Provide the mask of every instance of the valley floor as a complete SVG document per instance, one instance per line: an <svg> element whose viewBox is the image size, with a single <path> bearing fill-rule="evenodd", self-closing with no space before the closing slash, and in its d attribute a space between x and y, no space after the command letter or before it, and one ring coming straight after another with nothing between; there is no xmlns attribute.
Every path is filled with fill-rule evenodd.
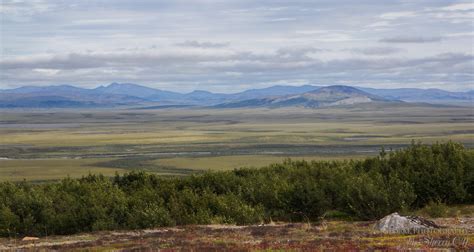
<svg viewBox="0 0 474 252"><path fill-rule="evenodd" d="M169 109L143 110L132 109L60 110L3 110L0 122L0 181L41 181L62 179L67 176L78 177L91 173L112 176L116 173L123 173L138 169L165 176L182 176L209 170L229 170L242 167L259 167L282 161L286 158L312 160L354 159L377 155L383 145L387 150L402 148L414 140L426 143L456 141L471 149L474 145L473 110L469 107L442 107L412 104L387 107L369 107L306 109L302 108L280 109Z"/></svg>
<svg viewBox="0 0 474 252"><path fill-rule="evenodd" d="M148 251L152 250L169 251L181 250L190 251L272 251L276 250L309 251L329 249L334 250L395 250L416 249L423 251L455 251L459 250L470 251L474 248L474 217L468 216L457 218L438 218L432 220L445 227L444 232L408 235L398 234L384 234L373 229L374 222L325 221L317 224L301 223L281 223L256 226L209 225L203 226L185 226L170 228L163 228L133 231L119 231L88 233L70 236L58 236L43 238L36 241L22 241L18 239L0 239L0 250L29 250L40 251L44 250L69 251L73 250L104 251Z"/></svg>

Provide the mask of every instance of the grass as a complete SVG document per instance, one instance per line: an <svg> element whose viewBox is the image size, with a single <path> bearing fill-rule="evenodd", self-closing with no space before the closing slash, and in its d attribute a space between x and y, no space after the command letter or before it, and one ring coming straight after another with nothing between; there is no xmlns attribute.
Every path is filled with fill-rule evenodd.
<svg viewBox="0 0 474 252"><path fill-rule="evenodd" d="M151 172L167 175L184 175L197 170L225 170L246 166L263 166L280 161L285 157L312 159L351 157L376 154L382 145L397 148L410 143L413 138L427 143L451 140L474 146L473 113L471 108L453 107L434 107L413 105L379 109L375 108L281 109L232 109L228 110L206 109L114 110L108 109L86 110L46 110L30 111L4 110L0 119L0 158L12 158L21 160L0 160L0 180L20 180L24 178L29 180L56 179L67 175L80 176L90 172L110 175L118 171L142 168ZM46 160L29 160L41 158Z"/></svg>
<svg viewBox="0 0 474 252"><path fill-rule="evenodd" d="M296 160L305 160L309 161L314 160L331 160L354 159L361 158L365 156L298 156L287 157L267 155L238 155L234 156L203 157L180 157L154 160L152 163L161 166L177 168L185 168L197 170L214 170L219 171L226 170L230 170L243 167L262 167L270 164L282 162L284 159L289 158Z"/></svg>
<svg viewBox="0 0 474 252"><path fill-rule="evenodd" d="M81 159L45 159L43 160L0 160L0 181L19 181L25 179L29 181L54 180L60 179L67 176L74 177L80 177L89 173L99 174L103 174L106 176L113 176L117 172L122 173L126 170L114 168L94 167L93 164L99 161L98 159L89 159L85 160Z"/></svg>
<svg viewBox="0 0 474 252"><path fill-rule="evenodd" d="M311 251L316 250L343 251L375 250L386 251L411 250L436 251L471 251L474 247L474 238L472 223L472 216L463 215L463 220L469 225L464 225L454 218L444 218L432 219L437 223L451 230L465 229L467 231L454 234L446 234L446 232L434 232L409 235L401 234L389 234L373 230L374 221L340 221L328 220L323 223L273 223L261 226L201 225L182 226L171 228L159 228L135 231L107 231L67 236L58 236L44 237L35 242L23 242L18 239L12 239L0 238L0 249L9 250L35 249L44 250L52 249L63 250L109 251L122 250L154 250L158 249L204 251L223 251L231 249L238 251ZM444 245L429 243L430 239L449 242ZM458 243L451 243L455 237ZM467 242L461 245L462 240ZM472 205L464 207L472 208Z"/></svg>
<svg viewBox="0 0 474 252"><path fill-rule="evenodd" d="M2 144L7 145L62 146L77 146L127 144L137 145L144 144L166 145L203 143L242 144L260 143L273 144L279 143L296 144L320 144L324 145L343 144L367 144L406 143L415 138L430 141L449 139L460 141L467 141L474 136L472 128L473 117L464 108L450 109L442 109L426 108L425 114L421 115L412 111L387 112L390 118L375 111L371 113L331 110L301 110L290 114L287 110L266 111L256 110L249 114L243 114L247 111L229 110L224 115L222 111L180 110L171 115L168 111L150 112L108 113L106 118L116 115L108 120L100 119L101 113L97 112L90 117L73 119L63 118L61 113L44 115L52 121L39 121L41 128L32 124L42 117L35 117L34 121L30 117L36 113L11 115L12 127L7 124L1 128Z"/></svg>
<svg viewBox="0 0 474 252"><path fill-rule="evenodd" d="M32 181L55 180L63 178L67 176L73 177L80 177L90 173L97 174L102 174L106 176L113 176L116 172L121 173L133 170L144 170L153 173L165 176L180 176L210 170L221 171L244 167L260 167L275 163L281 162L287 157L267 155L234 155L236 156L198 157L181 157L157 159L149 158L126 158L122 159L102 158L58 159L53 158L43 159L22 159L0 160L0 181L19 181L23 180ZM353 155L352 156L344 155L336 156L290 156L295 160L330 160L355 159L365 157Z"/></svg>
<svg viewBox="0 0 474 252"><path fill-rule="evenodd" d="M410 214L421 216L428 218L454 218L462 216L469 216L474 217L474 205L459 205L449 206L441 202L430 202L429 204L422 208Z"/></svg>
<svg viewBox="0 0 474 252"><path fill-rule="evenodd" d="M168 111L164 110L141 112L131 111L126 113L122 111L97 111L89 113L87 118L80 117L85 113L76 112L77 119L62 113L49 113L39 112L8 114L3 120L11 122L0 129L0 135L3 135L2 145L66 146L78 146L124 144L151 144L162 145L204 143L222 143L226 144L239 143L266 143L321 144L325 145L338 144L365 144L406 143L414 138L432 141L447 139L466 141L471 140L474 135L472 128L473 116L469 108L428 108L420 111L416 110L386 109L382 115L379 111L359 111L327 109L311 110L306 109L296 110L177 110Z"/></svg>

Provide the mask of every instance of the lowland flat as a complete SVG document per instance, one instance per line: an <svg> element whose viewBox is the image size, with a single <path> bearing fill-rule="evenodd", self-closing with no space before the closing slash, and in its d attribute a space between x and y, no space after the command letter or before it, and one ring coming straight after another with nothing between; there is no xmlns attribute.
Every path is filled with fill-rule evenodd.
<svg viewBox="0 0 474 252"><path fill-rule="evenodd" d="M474 113L471 107L445 106L435 106L424 104L410 104L386 105L362 104L354 107L308 109L304 108L254 109L167 108L163 109L88 109L3 110L0 120L0 180L19 180L38 181L59 179L67 176L78 177L92 173L111 175L137 169L163 175L178 176L209 170L227 170L242 167L258 167L277 162L286 158L312 160L360 158L377 154L382 146L395 149L405 146L414 140L426 143L451 140L461 142L467 147L474 146Z"/></svg>

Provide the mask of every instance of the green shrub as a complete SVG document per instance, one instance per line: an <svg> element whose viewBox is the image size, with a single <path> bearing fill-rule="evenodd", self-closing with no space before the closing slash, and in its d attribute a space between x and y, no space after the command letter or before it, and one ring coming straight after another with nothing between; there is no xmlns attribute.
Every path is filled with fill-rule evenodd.
<svg viewBox="0 0 474 252"><path fill-rule="evenodd" d="M134 229L141 228L149 228L167 226L172 226L176 224L172 218L169 212L165 207L158 205L154 203L150 203L145 206L133 207L129 213L126 225L130 228Z"/></svg>
<svg viewBox="0 0 474 252"><path fill-rule="evenodd" d="M447 205L446 204L439 201L431 201L424 207L420 210L421 213L430 217L434 218L447 217L449 214L449 209Z"/></svg>
<svg viewBox="0 0 474 252"><path fill-rule="evenodd" d="M393 212L408 208L415 198L415 195L410 185L406 182L402 181L395 177L391 177L386 181L381 174L376 173L374 174L364 173L355 178L350 180L347 187L346 200L348 205L348 209L358 218L366 220L377 219Z"/></svg>
<svg viewBox="0 0 474 252"><path fill-rule="evenodd" d="M474 172L474 152L457 143L449 142L444 144L424 145L414 143L408 148L388 153L382 151L380 156L359 161L310 162L285 160L282 164L276 164L258 169L242 169L224 172L213 172L181 178L164 178L142 172L133 172L112 178L91 175L78 179L67 178L57 183L31 184L25 182L15 183L6 182L0 183L0 236L69 234L99 230L148 228L177 225L222 223L244 225L270 220L287 221L318 221L325 214L345 213L342 218L376 219L395 211L402 212L412 211L424 207L422 211L433 218L457 213L447 213L446 204L468 204L473 202Z"/></svg>
<svg viewBox="0 0 474 252"><path fill-rule="evenodd" d="M8 237L16 235L17 231L17 227L18 227L20 223L20 219L19 218L16 214L12 212L10 208L4 206L0 206L0 236Z"/></svg>

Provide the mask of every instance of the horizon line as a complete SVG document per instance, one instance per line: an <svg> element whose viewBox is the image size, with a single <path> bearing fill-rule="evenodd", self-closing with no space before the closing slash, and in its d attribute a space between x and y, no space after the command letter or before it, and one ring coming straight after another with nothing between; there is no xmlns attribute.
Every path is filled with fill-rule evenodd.
<svg viewBox="0 0 474 252"><path fill-rule="evenodd" d="M189 92L183 92L166 89L152 87L145 84L141 84L126 82L112 82L108 84L100 84L94 87L83 87L72 84L62 84L40 85L28 85L16 87L14 88L0 89L1 92L23 88L32 87L39 88L54 87L58 87L65 86L88 90L94 90L103 87L108 87L115 84L122 85L133 85L156 90L160 91L171 92L181 94L187 94L199 91L202 91L214 94L236 94L244 92L251 90L260 90L275 87L301 87L308 86L320 88L320 87L339 86L345 86L352 87L360 89L362 88L366 89L391 90L407 89L428 90L439 90L447 92L458 93L468 93L474 91L474 89L466 89L463 91L453 91L437 88L423 88L411 87L389 88L377 88L364 86L336 84L332 85L302 84L304 85L283 85L279 84L266 87L245 89L241 91L226 93L218 92L214 92L209 90L203 89L195 89Z"/></svg>

